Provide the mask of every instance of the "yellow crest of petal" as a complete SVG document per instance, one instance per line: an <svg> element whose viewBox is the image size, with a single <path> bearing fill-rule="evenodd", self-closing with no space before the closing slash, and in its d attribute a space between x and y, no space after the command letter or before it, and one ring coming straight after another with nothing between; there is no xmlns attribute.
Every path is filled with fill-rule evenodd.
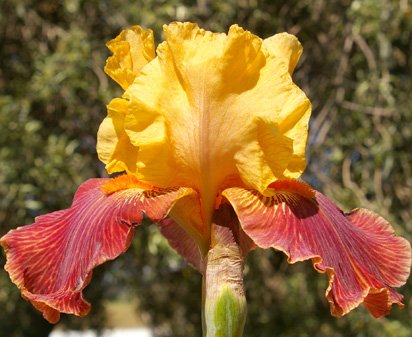
<svg viewBox="0 0 412 337"><path fill-rule="evenodd" d="M173 23L164 27L165 41L158 46L156 57L142 68L126 91L122 100L127 102L120 122L114 123L113 112L110 128L102 127L99 133L101 139L105 139L99 152L101 158L107 165L117 165L137 174L140 180L158 186L190 186L199 192L204 204L213 207L217 191L237 181L263 193L271 183L279 179L299 177L305 167L305 149L310 111L310 102L302 91L293 83L291 75L303 50L295 36L284 33L263 40L234 24L227 34L206 31L191 23ZM133 149L127 159L121 156L129 151L128 145ZM116 123L124 128L117 132L113 132ZM120 139L127 139L122 152Z"/></svg>
<svg viewBox="0 0 412 337"><path fill-rule="evenodd" d="M125 89L131 84L141 68L149 62L155 57L155 53L153 32L150 30L145 30L138 26L133 26L124 30L114 39L108 42L107 46L114 55L108 58L105 67L105 72L124 89Z"/></svg>

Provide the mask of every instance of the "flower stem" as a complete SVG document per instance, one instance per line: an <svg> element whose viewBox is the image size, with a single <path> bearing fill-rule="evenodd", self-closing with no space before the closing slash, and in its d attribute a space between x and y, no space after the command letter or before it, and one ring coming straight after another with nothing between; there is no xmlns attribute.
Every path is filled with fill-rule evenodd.
<svg viewBox="0 0 412 337"><path fill-rule="evenodd" d="M247 309L243 281L243 257L239 245L236 241L236 236L233 230L225 224L220 223L227 217L216 216L212 225L212 233L211 246L206 259L206 266L203 276L202 294L203 294L202 304L203 308L202 315L203 337L242 337Z"/></svg>

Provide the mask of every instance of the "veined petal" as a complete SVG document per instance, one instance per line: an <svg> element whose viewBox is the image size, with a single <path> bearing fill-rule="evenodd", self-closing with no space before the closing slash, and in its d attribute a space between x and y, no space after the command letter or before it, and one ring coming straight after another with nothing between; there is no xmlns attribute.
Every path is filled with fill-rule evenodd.
<svg viewBox="0 0 412 337"><path fill-rule="evenodd" d="M123 95L129 102L128 108L124 110L124 129L132 145L139 150L135 165L126 162L114 150L104 150L113 154L111 160L126 167L129 172L135 172L140 180L162 187L179 186L190 186L199 192L207 222L209 222L216 196L223 186L228 186L228 181L240 180L245 184L263 193L274 180L287 177L299 177L305 166L304 152L307 134L307 125L310 112L310 102L300 89L292 82L291 73L301 53L302 49L296 38L285 33L263 41L258 37L236 25L232 26L227 34L208 32L191 23L173 23L164 27L166 41L157 47L157 57L143 68ZM106 157L98 147L101 159ZM119 144L116 140L111 146Z"/></svg>
<svg viewBox="0 0 412 337"><path fill-rule="evenodd" d="M411 263L411 246L405 239L395 236L392 227L382 218L370 211L362 209L355 210L345 215L335 204L319 192L313 190L307 185L294 180L280 180L271 185L275 194L271 197L266 197L255 191L237 188L229 188L222 193L232 204L246 234L250 236L259 247L266 248L272 247L287 253L289 263L311 259L316 270L327 273L329 277L329 286L326 292L326 296L331 305L331 313L335 316L342 316L363 302L375 318L388 314L393 303L403 306L402 301L403 297L390 288L403 285L409 275Z"/></svg>
<svg viewBox="0 0 412 337"><path fill-rule="evenodd" d="M56 323L59 319L61 312L83 316L89 312L90 304L83 299L82 292L91 279L93 268L108 260L114 259L128 248L135 229L141 224L144 214L154 222L162 221L178 199L194 192L190 188L158 189L141 183L133 176L125 175L114 179L91 179L82 184L76 193L71 208L55 212L37 217L34 224L12 230L0 239L0 243L6 251L7 261L5 268L9 273L12 280L21 290L22 296L31 302L44 316L49 322Z"/></svg>
<svg viewBox="0 0 412 337"><path fill-rule="evenodd" d="M108 42L107 46L114 55L108 58L104 69L106 73L124 89L125 89L130 85L143 66L149 62L155 57L155 53L153 32L150 30L145 30L138 26L133 26L124 30L114 39Z"/></svg>
<svg viewBox="0 0 412 337"><path fill-rule="evenodd" d="M178 224L171 218L167 218L159 223L159 227L162 234L168 241L171 247L177 251L181 256L185 258L187 262L200 272L202 272L203 268L203 257L196 241Z"/></svg>
<svg viewBox="0 0 412 337"><path fill-rule="evenodd" d="M234 211L232 206L225 200L215 211L213 217L213 222L214 226L211 231L210 247L214 247L216 244L233 243L235 240L239 247L243 257L246 257L248 253L256 248L256 244L252 241L250 237L245 234L239 223L239 220Z"/></svg>

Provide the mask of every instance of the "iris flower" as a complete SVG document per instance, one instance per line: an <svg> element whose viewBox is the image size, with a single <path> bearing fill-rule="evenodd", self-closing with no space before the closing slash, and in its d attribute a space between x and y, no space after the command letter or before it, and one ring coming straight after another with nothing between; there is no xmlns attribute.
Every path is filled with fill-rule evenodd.
<svg viewBox="0 0 412 337"><path fill-rule="evenodd" d="M203 275L203 326L206 336L241 336L246 312L243 278L244 257L256 247L280 250L287 255L289 263L311 259L316 271L328 274L329 284L325 293L332 315L340 317L363 303L373 316L378 317L388 314L393 303L402 306L403 297L392 288L404 285L409 274L411 262L410 243L396 235L388 222L369 210L357 209L345 214L330 199L298 179L305 168L305 150L311 106L307 97L294 83L291 76L302 52L301 45L293 35L282 33L263 40L236 25L231 26L227 34L207 31L192 23L172 23L163 27L165 40L155 49L152 31L136 26L127 29L107 44L113 55L108 58L105 70L124 90L122 97L113 99L107 107L108 113L98 131L97 151L109 174L124 172L115 178L90 179L79 187L70 208L37 217L35 223L12 230L0 239L7 256L6 269L26 300L30 301L49 322L57 323L61 312L84 316L91 308L81 293L91 280L93 268L120 255L129 247L133 235L145 217L156 223L172 247Z"/></svg>

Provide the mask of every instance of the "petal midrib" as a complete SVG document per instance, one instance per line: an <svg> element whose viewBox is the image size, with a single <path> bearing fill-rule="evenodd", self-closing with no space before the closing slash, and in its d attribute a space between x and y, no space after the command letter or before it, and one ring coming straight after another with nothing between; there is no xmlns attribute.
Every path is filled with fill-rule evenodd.
<svg viewBox="0 0 412 337"><path fill-rule="evenodd" d="M200 181L199 183L200 193L202 201L205 221L209 229L214 208L215 199L218 189L218 180L216 176L217 170L215 157L213 159L213 154L217 149L212 148L211 137L210 137L214 130L211 130L211 122L210 103L207 98L211 96L207 91L206 82L207 75L205 69L208 68L204 66L200 75L201 77L201 87L196 89L197 94L195 101L195 109L198 109L199 116L198 153L197 152L198 157Z"/></svg>

